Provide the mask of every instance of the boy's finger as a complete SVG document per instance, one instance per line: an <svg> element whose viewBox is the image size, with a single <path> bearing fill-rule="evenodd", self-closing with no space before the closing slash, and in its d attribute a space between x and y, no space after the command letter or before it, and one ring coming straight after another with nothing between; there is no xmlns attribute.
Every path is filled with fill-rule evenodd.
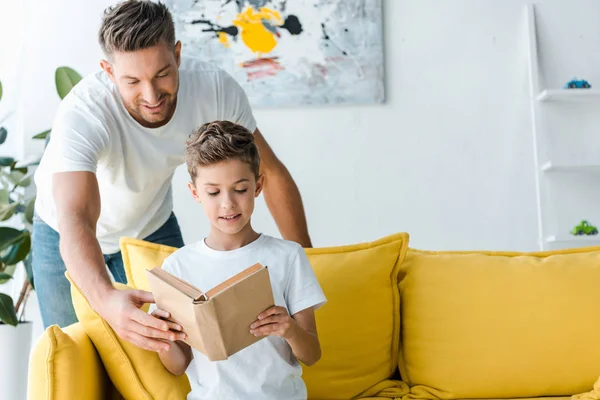
<svg viewBox="0 0 600 400"><path fill-rule="evenodd" d="M281 308L283 307L274 306L259 314L258 319L260 320L266 318L271 315L280 314L281 312Z"/></svg>
<svg viewBox="0 0 600 400"><path fill-rule="evenodd" d="M273 315L263 319L255 321L250 326L251 329L254 329L264 325L273 324L280 322L281 322L281 316L277 314L278 315Z"/></svg>

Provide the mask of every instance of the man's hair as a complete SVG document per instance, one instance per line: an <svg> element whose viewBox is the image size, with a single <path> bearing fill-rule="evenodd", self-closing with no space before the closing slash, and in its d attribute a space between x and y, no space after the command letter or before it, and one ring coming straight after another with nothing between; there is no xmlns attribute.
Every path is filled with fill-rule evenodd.
<svg viewBox="0 0 600 400"><path fill-rule="evenodd" d="M194 131L187 140L185 155L188 171L193 183L197 175L197 167L209 166L221 162L234 159L247 163L250 167L253 174L258 180L260 168L260 158L258 149L255 143L254 136L249 130L242 126L228 121L214 121L203 125Z"/></svg>
<svg viewBox="0 0 600 400"><path fill-rule="evenodd" d="M166 6L162 2L155 3L149 0L125 0L110 7L105 10L98 36L100 45L105 55L110 56L114 51L125 52L131 52L155 46L162 40L169 46L175 46L175 33L172 15Z"/></svg>

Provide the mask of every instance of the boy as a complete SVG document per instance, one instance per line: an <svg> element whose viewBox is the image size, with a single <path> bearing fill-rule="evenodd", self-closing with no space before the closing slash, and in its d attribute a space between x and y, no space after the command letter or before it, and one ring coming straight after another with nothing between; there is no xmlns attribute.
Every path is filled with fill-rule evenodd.
<svg viewBox="0 0 600 400"><path fill-rule="evenodd" d="M314 310L324 304L326 300L302 247L296 243L267 236L254 231L251 222L255 199L261 192L265 178L260 173L260 159L253 135L245 127L226 121L218 121L203 125L192 134L186 144L186 160L191 180L188 186L194 199L202 204L211 224L210 232L204 240L179 249L165 260L162 268L202 290L208 290L255 263L268 265L276 305L257 316L257 320L248 328L253 335L267 337L231 356L228 360L212 362L204 355L180 341L169 342L169 349L159 352L160 359L172 374L182 374L187 370L192 390L187 399L307 399L306 387L301 377L301 367L298 360L310 366L320 359L321 351L317 333ZM152 314L160 318L169 318L169 314L157 308ZM169 322L171 329L178 331L182 327Z"/></svg>

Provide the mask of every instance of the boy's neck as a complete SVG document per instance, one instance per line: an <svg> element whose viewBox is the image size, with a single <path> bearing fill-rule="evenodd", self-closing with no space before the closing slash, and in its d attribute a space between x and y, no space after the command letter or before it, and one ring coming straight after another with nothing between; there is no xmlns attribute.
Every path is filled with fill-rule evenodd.
<svg viewBox="0 0 600 400"><path fill-rule="evenodd" d="M241 231L235 234L228 234L212 227L208 235L205 240L206 245L211 248L218 251L231 251L245 246L253 242L261 235L254 231L250 224L247 224Z"/></svg>

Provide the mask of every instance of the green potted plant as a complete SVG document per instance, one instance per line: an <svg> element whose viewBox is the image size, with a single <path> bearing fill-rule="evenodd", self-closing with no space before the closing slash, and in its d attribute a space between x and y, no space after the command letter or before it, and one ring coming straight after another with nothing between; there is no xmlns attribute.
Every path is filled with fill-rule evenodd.
<svg viewBox="0 0 600 400"><path fill-rule="evenodd" d="M24 398L26 390L26 382L28 359L25 355L29 353L32 324L24 318L24 312L30 293L34 288L34 284L31 263L31 236L35 199L35 191L32 185L34 169L39 163L41 155L33 155L20 161L8 156L0 157L0 341L3 345L3 350L0 354L0 398ZM60 67L55 72L56 89L61 99L65 97L71 89L81 78L76 72L67 67ZM14 299L2 287L12 280L18 267L24 267L27 276L20 287L19 294ZM6 142L9 133L0 120L0 146ZM32 137L39 140L49 140L50 129ZM0 102L2 99L2 85L0 81Z"/></svg>

